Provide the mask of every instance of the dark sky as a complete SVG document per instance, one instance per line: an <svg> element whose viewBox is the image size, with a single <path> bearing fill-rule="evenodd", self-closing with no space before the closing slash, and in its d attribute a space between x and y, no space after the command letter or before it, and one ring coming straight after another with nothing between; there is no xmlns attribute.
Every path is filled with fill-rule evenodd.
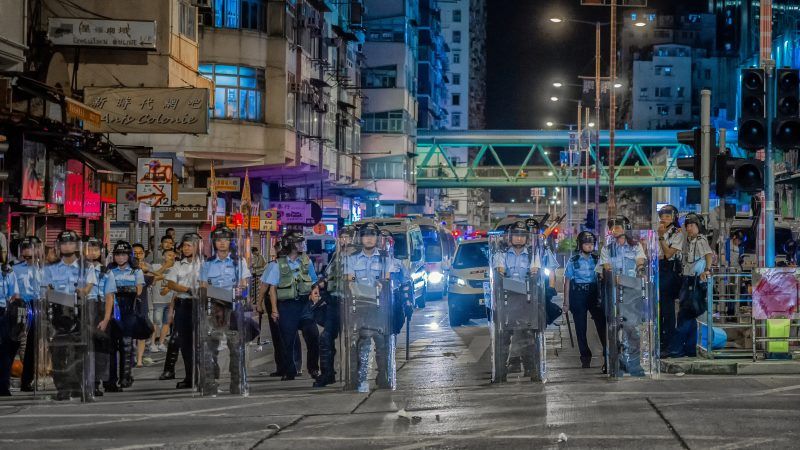
<svg viewBox="0 0 800 450"><path fill-rule="evenodd" d="M577 75L592 75L594 71L594 30L593 26L567 23L553 24L547 20L555 14L580 20L608 22L610 18L609 7L580 6L580 0L486 0L488 8L487 47L488 81L487 129L541 129L547 120L564 123L576 123L576 113L574 104L564 102L552 103L548 98L555 94L565 97L578 98L579 88L562 91L550 86L554 78L577 84ZM671 13L678 9L705 7L706 2L702 0L650 0L647 6L663 13ZM602 73L607 76L609 36L607 27L602 32Z"/></svg>

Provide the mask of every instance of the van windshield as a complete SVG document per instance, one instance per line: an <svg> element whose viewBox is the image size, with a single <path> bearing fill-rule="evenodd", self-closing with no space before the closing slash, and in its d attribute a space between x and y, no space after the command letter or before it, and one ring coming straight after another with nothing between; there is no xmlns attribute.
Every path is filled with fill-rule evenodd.
<svg viewBox="0 0 800 450"><path fill-rule="evenodd" d="M488 267L489 263L487 255L488 251L488 242L481 242L483 243L463 244L459 246L453 265L454 268L458 269L480 267Z"/></svg>
<svg viewBox="0 0 800 450"><path fill-rule="evenodd" d="M397 233L392 234L394 241L394 254L395 258L400 259L408 259L407 247L408 249L406 234L401 232Z"/></svg>
<svg viewBox="0 0 800 450"><path fill-rule="evenodd" d="M435 227L422 225L420 228L425 248L425 262L442 262L442 245L439 238L439 235Z"/></svg>

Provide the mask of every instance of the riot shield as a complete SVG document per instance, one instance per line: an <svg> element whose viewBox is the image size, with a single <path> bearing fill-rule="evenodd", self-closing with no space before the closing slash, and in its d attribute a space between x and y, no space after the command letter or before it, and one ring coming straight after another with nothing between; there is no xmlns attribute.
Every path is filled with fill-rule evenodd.
<svg viewBox="0 0 800 450"><path fill-rule="evenodd" d="M203 263L201 285L199 290L198 315L196 325L198 329L197 354L197 393L202 396L215 396L219 394L221 386L229 386L229 394L245 396L249 395L249 387L247 377L246 327L247 285L249 281L249 271L245 259L239 256L237 252L240 248L242 233L239 229L235 236L228 238L229 248L221 249L221 238L212 243L213 249L212 257Z"/></svg>
<svg viewBox="0 0 800 450"><path fill-rule="evenodd" d="M43 244L36 238L30 237L23 240L18 249L19 262L13 266L21 298L24 302L24 309L17 313L23 312L25 317L24 335L20 337L20 354L22 355L23 369L21 377L21 390L34 393L36 397L45 390L45 386L49 384L51 392L53 388L51 377L48 370L49 362L49 354L44 341L38 338L42 332L41 328L44 322L38 319L42 316L41 288L44 251Z"/></svg>
<svg viewBox="0 0 800 450"><path fill-rule="evenodd" d="M393 327L394 293L398 268L393 256L393 249L390 243L385 243L384 248L379 248L379 236L371 230L361 230L352 243L347 245L341 238L337 251L335 273L340 274L337 289L340 293L342 354L341 367L344 383L344 389L350 391L369 392L371 375L370 370L371 355L374 347L376 366L375 380L377 388L396 389L395 336Z"/></svg>
<svg viewBox="0 0 800 450"><path fill-rule="evenodd" d="M600 262L603 271L602 282L603 299L607 322L607 345L606 366L610 378L621 378L625 376L653 377L659 374L658 291L658 251L657 236L653 230L629 231L619 237L609 236L605 246L601 249Z"/></svg>
<svg viewBox="0 0 800 450"><path fill-rule="evenodd" d="M534 381L544 382L546 378L546 353L544 332L546 327L545 292L546 278L544 271L539 269L539 254L541 247L539 235L526 233L509 233L489 236L489 250L490 316L489 320L492 352L492 382L498 383L507 381L508 375L521 370L524 377L529 377Z"/></svg>
<svg viewBox="0 0 800 450"><path fill-rule="evenodd" d="M71 398L79 398L84 402L94 401L95 376L92 333L94 317L88 306L87 296L90 286L96 283L94 273L88 270L84 258L83 244L75 238L68 237L56 242L59 260L44 267L41 286L43 291L41 305L36 314L42 323L38 328L37 337L41 345L45 345L50 355L52 367L53 392L48 384L43 384L38 394L45 397L54 397L58 400L67 400Z"/></svg>

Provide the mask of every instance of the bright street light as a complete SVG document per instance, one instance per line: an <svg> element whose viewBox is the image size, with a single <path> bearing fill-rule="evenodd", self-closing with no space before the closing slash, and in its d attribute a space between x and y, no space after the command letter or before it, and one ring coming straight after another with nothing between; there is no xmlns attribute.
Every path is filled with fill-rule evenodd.
<svg viewBox="0 0 800 450"><path fill-rule="evenodd" d="M647 25L647 23L645 22L639 21L634 23L634 26L639 27L643 27Z"/></svg>
<svg viewBox="0 0 800 450"><path fill-rule="evenodd" d="M594 122L590 122L586 125L588 125L588 127L592 128L596 125L595 124Z"/></svg>
<svg viewBox="0 0 800 450"><path fill-rule="evenodd" d="M553 97L550 97L550 101L555 102L559 101L559 98L555 96L551 96Z"/></svg>
<svg viewBox="0 0 800 450"><path fill-rule="evenodd" d="M549 20L554 23L559 23L563 22L563 19L559 17L553 17L549 19Z"/></svg>
<svg viewBox="0 0 800 450"><path fill-rule="evenodd" d="M551 121L547 121L549 122L546 122L546 126L548 127L552 127L556 124L555 123Z"/></svg>
<svg viewBox="0 0 800 450"><path fill-rule="evenodd" d="M559 88L563 86L564 85L560 82L554 82L553 85L554 87Z"/></svg>
<svg viewBox="0 0 800 450"><path fill-rule="evenodd" d="M621 88L623 85L620 83L615 83L614 86L614 88Z"/></svg>

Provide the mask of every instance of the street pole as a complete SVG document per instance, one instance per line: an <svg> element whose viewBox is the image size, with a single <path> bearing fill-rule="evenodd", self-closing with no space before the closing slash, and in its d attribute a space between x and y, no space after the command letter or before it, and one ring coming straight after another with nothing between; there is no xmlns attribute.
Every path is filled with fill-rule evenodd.
<svg viewBox="0 0 800 450"><path fill-rule="evenodd" d="M611 4L610 33L611 37L610 41L610 70L609 95L610 99L609 118L609 156L608 160L609 174L608 213L608 218L616 217L616 204L614 180L615 176L615 132L616 110L616 103L615 90L614 86L616 82L616 34L617 4L617 0L611 0Z"/></svg>
<svg viewBox="0 0 800 450"><path fill-rule="evenodd" d="M595 132L595 190L594 194L595 222L594 232L599 235L600 231L600 176L601 172L600 145L600 131L601 126L600 115L600 86L601 78L600 74L601 50L601 26L600 22L596 22L595 29L596 40L595 51L595 119L596 123Z"/></svg>
<svg viewBox="0 0 800 450"><path fill-rule="evenodd" d="M725 250L725 242L728 235L725 211L725 197L720 198L720 205L718 209L719 216L718 245L718 254L720 257L719 267L729 267L729 261L727 261L727 256ZM719 128L719 150L720 154L727 153L726 146L726 128Z"/></svg>
<svg viewBox="0 0 800 450"><path fill-rule="evenodd" d="M711 91L704 88L701 92L701 106L700 110L701 132L701 153L700 157L701 179L700 195L701 205L701 215L707 225L709 217L710 185L710 179L711 134L710 114L711 110Z"/></svg>
<svg viewBox="0 0 800 450"><path fill-rule="evenodd" d="M570 152L568 160L570 166L569 171L570 175L579 173L581 149L582 123L582 103L580 99L578 102L577 115L577 151L578 159L577 170L575 170L575 166L573 166L573 156ZM571 235L573 223L572 206L573 199L572 194L572 188L569 186L569 194L567 202L567 209L568 213L567 222L568 235ZM580 199L580 185L578 185L578 189L577 198Z"/></svg>
<svg viewBox="0 0 800 450"><path fill-rule="evenodd" d="M775 244L774 231L775 209L775 198L774 194L775 186L773 163L772 124L775 111L775 91L774 87L775 79L775 62L772 58L771 52L772 40L772 21L773 15L772 0L762 0L760 4L760 62L765 72L766 102L765 108L766 114L766 128L767 140L764 152L764 175L765 179L764 200L762 211L764 254L764 265L769 268L775 267Z"/></svg>

